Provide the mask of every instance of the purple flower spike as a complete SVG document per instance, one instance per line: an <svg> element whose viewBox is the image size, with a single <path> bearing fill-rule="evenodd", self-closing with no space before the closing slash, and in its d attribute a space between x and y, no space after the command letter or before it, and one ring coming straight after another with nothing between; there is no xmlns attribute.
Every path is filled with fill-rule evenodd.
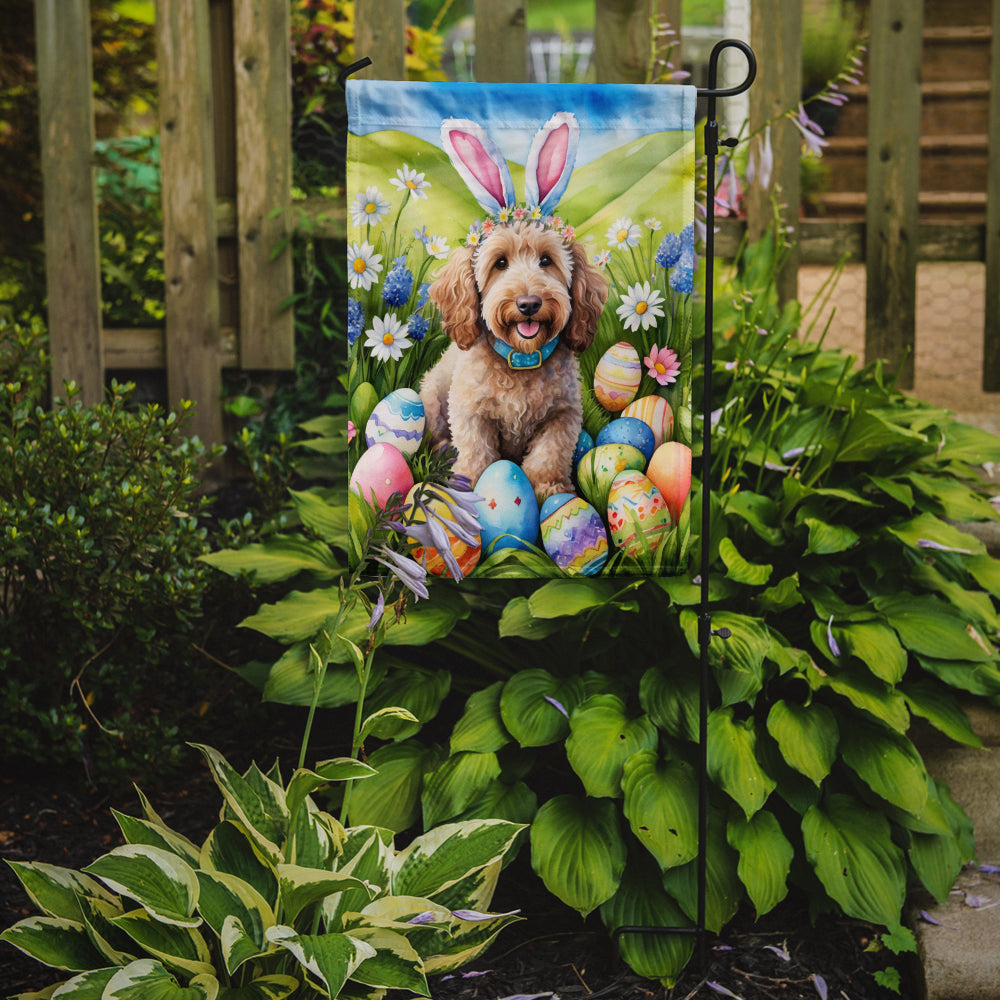
<svg viewBox="0 0 1000 1000"><path fill-rule="evenodd" d="M377 601L371 616L366 631L371 632L375 629L383 614L385 605L383 592L379 591Z"/></svg>
<svg viewBox="0 0 1000 1000"><path fill-rule="evenodd" d="M418 925L433 922L436 920L436 914L432 911L425 911L410 919L407 923L413 925Z"/></svg>
<svg viewBox="0 0 1000 1000"><path fill-rule="evenodd" d="M556 699L547 695L543 698L556 708L561 713L566 717L569 718L569 714L563 705Z"/></svg>
<svg viewBox="0 0 1000 1000"><path fill-rule="evenodd" d="M832 632L832 627L833 615L831 615L828 621L827 635L828 643L831 652L834 657L839 658L841 655L841 651L838 644L835 639Z"/></svg>

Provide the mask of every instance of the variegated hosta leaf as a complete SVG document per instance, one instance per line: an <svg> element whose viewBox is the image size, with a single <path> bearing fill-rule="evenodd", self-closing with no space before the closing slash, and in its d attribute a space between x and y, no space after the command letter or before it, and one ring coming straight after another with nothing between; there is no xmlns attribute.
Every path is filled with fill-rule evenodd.
<svg viewBox="0 0 1000 1000"><path fill-rule="evenodd" d="M138 909L114 918L112 922L123 931L148 953L159 959L168 967L179 969L189 975L209 974L214 971L208 946L199 932L193 929L159 922L150 916L145 910Z"/></svg>
<svg viewBox="0 0 1000 1000"><path fill-rule="evenodd" d="M510 848L522 826L501 820L484 820L446 824L417 837L393 859L391 890L394 894L422 896L432 898L467 876L499 861Z"/></svg>
<svg viewBox="0 0 1000 1000"><path fill-rule="evenodd" d="M0 933L0 940L9 943L38 961L53 968L76 972L101 967L105 964L105 960L95 949L82 923L62 918L42 916L33 916L20 921Z"/></svg>
<svg viewBox="0 0 1000 1000"><path fill-rule="evenodd" d="M803 705L778 699L772 706L766 722L768 731L778 744L783 758L792 767L809 778L818 786L829 773L835 759L839 736L839 731L833 712L826 706L818 702Z"/></svg>
<svg viewBox="0 0 1000 1000"><path fill-rule="evenodd" d="M532 825L530 834L532 866L552 893L585 916L614 894L619 885L626 861L626 847L621 835L616 804L608 800L561 795L550 799L541 806Z"/></svg>
<svg viewBox="0 0 1000 1000"><path fill-rule="evenodd" d="M8 861L9 865L36 907L46 915L78 921L83 917L79 897L86 895L113 903L117 900L96 879L75 870L38 862Z"/></svg>
<svg viewBox="0 0 1000 1000"><path fill-rule="evenodd" d="M202 846L199 867L205 871L217 871L234 876L251 885L273 908L277 905L278 893L277 875L273 866L250 836L243 825L232 821L224 821L215 827Z"/></svg>
<svg viewBox="0 0 1000 1000"><path fill-rule="evenodd" d="M737 872L759 917L768 912L788 894L787 879L794 854L794 849L783 833L774 814L762 809L750 819L736 817L729 822L727 830L728 843L740 853Z"/></svg>
<svg viewBox="0 0 1000 1000"><path fill-rule="evenodd" d="M230 941L249 938L255 954L266 951L265 930L276 922L273 910L264 898L248 883L226 873L198 871L200 893L198 910L221 941L227 920L238 921L240 934L235 934L232 928L229 933ZM239 961L230 965L230 957L234 954L232 948L226 949L227 971L231 974L248 957L245 946L241 943L239 947Z"/></svg>
<svg viewBox="0 0 1000 1000"><path fill-rule="evenodd" d="M618 798L622 795L621 787L623 767L627 759L639 750L654 750L658 741L658 730L647 715L631 720L626 713L624 700L612 695L593 695L577 707L571 715L570 724L571 733L566 742L566 754L571 767L581 780L588 796Z"/></svg>
<svg viewBox="0 0 1000 1000"><path fill-rule="evenodd" d="M403 935L385 928L360 926L350 932L352 938L363 941L375 949L375 955L363 961L351 975L351 979L368 986L390 989L403 989L424 997L430 996L421 957Z"/></svg>
<svg viewBox="0 0 1000 1000"><path fill-rule="evenodd" d="M803 819L802 827L806 856L826 890L848 916L884 925L892 925L899 922L905 891L905 866L901 849L893 843L889 823L881 813L865 806L848 795L836 793L829 796L821 803L810 808Z"/></svg>
<svg viewBox="0 0 1000 1000"><path fill-rule="evenodd" d="M454 818L478 799L495 779L499 777L501 769L495 753L489 752L461 752L449 756L437 769L426 776L421 797L424 826L429 828Z"/></svg>
<svg viewBox="0 0 1000 1000"><path fill-rule="evenodd" d="M504 726L523 747L548 745L564 738L569 731L569 716L585 695L580 677L560 679L543 669L529 669L518 672L505 683L500 700L501 715Z"/></svg>
<svg viewBox="0 0 1000 1000"><path fill-rule="evenodd" d="M391 832L372 827L353 827L347 831L337 869L341 874L353 876L366 884L367 888L346 889L323 900L322 905L325 930L343 930L342 921L343 913L361 911L371 901L371 891L382 892L389 886L392 849Z"/></svg>
<svg viewBox="0 0 1000 1000"><path fill-rule="evenodd" d="M120 902L110 903L103 899L87 896L81 898L84 921L93 945L105 956L105 964L123 966L140 957L140 951L133 940L116 926L113 921L124 912Z"/></svg>
<svg viewBox="0 0 1000 1000"><path fill-rule="evenodd" d="M55 1000L101 1000L104 994L104 989L118 971L120 967L110 967L88 971L73 977L60 985L53 991L51 987L43 993L27 994L18 995L23 998L29 996L38 998L51 996Z"/></svg>
<svg viewBox="0 0 1000 1000"><path fill-rule="evenodd" d="M286 806L289 813L294 815L306 798L318 789L331 782L372 777L377 773L373 767L353 758L336 758L319 763L313 770L303 768L296 770L289 782L285 796Z"/></svg>
<svg viewBox="0 0 1000 1000"><path fill-rule="evenodd" d="M158 962L150 959L141 959L116 972L105 988L102 1000L218 1000L219 984L213 975L196 976L186 988L179 985L175 977Z"/></svg>
<svg viewBox="0 0 1000 1000"><path fill-rule="evenodd" d="M507 859L505 855L492 863L473 872L442 890L434 894L435 901L452 910L467 908L483 911L489 910L497 885L500 873ZM524 831L523 826L515 840L520 838Z"/></svg>
<svg viewBox="0 0 1000 1000"><path fill-rule="evenodd" d="M474 919L464 919L463 915L470 911L456 910L452 911L455 918L450 934L444 936L432 953L424 957L424 969L427 974L439 974L457 969L478 958L489 946L504 927L521 919L516 911L502 914L480 914Z"/></svg>
<svg viewBox="0 0 1000 1000"><path fill-rule="evenodd" d="M503 724L500 709L500 696L504 685L502 681L498 681L468 697L462 716L455 725L451 736L450 749L452 754L462 751L495 752L510 742L511 738Z"/></svg>
<svg viewBox="0 0 1000 1000"><path fill-rule="evenodd" d="M270 942L289 951L312 980L324 987L330 996L337 996L347 980L364 961L375 956L375 949L365 942L342 933L331 933L319 935L299 935L289 926L277 925L268 929L267 937Z"/></svg>
<svg viewBox="0 0 1000 1000"><path fill-rule="evenodd" d="M698 850L697 781L690 765L678 760L661 761L653 750L635 753L625 764L622 783L624 794L623 811L636 837L657 861L662 870L686 863L696 856Z"/></svg>
<svg viewBox="0 0 1000 1000"><path fill-rule="evenodd" d="M186 927L196 927L201 921L195 913L199 891L198 880L192 867L172 852L142 844L127 844L113 849L83 870L97 876L113 891L136 901L152 916L161 922Z"/></svg>
<svg viewBox="0 0 1000 1000"><path fill-rule="evenodd" d="M349 889L360 889L369 893L369 899L376 894L358 878L335 871L325 871L293 865L279 864L277 869L279 878L282 909L285 918L293 922L305 907L318 902L333 894Z"/></svg>
<svg viewBox="0 0 1000 1000"><path fill-rule="evenodd" d="M294 813L289 839L285 846L286 861L305 867L329 870L334 868L345 836L344 828L334 817L317 809L311 799L307 799L303 806Z"/></svg>
<svg viewBox="0 0 1000 1000"><path fill-rule="evenodd" d="M133 844L143 844L163 849L176 855L193 867L197 866L200 851L198 847L187 838L166 827L147 820L135 818L111 809L127 843Z"/></svg>
<svg viewBox="0 0 1000 1000"><path fill-rule="evenodd" d="M217 1000L284 1000L292 995L299 987L300 981L292 976L277 974L260 977L247 984L237 987L223 987L218 996Z"/></svg>
<svg viewBox="0 0 1000 1000"><path fill-rule="evenodd" d="M753 718L742 721L734 720L732 707L713 709L708 720L707 768L710 778L739 804L748 818L761 808L777 784L758 763L756 752L756 735Z"/></svg>

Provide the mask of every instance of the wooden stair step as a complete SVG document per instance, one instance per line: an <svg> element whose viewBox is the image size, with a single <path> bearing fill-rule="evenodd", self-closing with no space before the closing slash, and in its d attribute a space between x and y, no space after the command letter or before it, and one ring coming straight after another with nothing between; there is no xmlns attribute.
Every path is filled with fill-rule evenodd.
<svg viewBox="0 0 1000 1000"><path fill-rule="evenodd" d="M988 80L990 75L990 60L992 33L991 27L987 25L975 26L939 26L925 29L923 36L923 50L921 64L921 79L927 83L963 80Z"/></svg>
<svg viewBox="0 0 1000 1000"><path fill-rule="evenodd" d="M986 192L946 192L920 191L918 198L919 210L922 217L927 216L970 219L976 221L981 221L986 209ZM815 199L829 215L863 219L866 215L867 195L862 191L850 192L829 192L819 195Z"/></svg>

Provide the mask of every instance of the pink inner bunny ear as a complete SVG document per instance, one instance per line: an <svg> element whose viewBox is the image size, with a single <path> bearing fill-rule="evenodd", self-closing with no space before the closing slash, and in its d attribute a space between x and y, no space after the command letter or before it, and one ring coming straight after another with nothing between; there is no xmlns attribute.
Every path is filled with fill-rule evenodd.
<svg viewBox="0 0 1000 1000"><path fill-rule="evenodd" d="M451 132L451 139L455 153L463 164L497 202L501 206L505 204L505 194L503 181L498 168L480 141L469 133L455 130Z"/></svg>
<svg viewBox="0 0 1000 1000"><path fill-rule="evenodd" d="M569 127L565 124L561 124L548 134L539 152L537 172L539 203L543 202L559 181L566 163L569 140Z"/></svg>

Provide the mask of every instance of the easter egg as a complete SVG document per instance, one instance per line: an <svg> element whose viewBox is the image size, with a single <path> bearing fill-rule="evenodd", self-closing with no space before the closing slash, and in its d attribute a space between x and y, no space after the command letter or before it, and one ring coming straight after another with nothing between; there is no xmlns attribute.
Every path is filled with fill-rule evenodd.
<svg viewBox="0 0 1000 1000"><path fill-rule="evenodd" d="M639 355L635 348L626 341L621 341L609 348L597 363L594 374L594 392L601 405L607 410L614 412L622 410L634 399L640 383L642 373Z"/></svg>
<svg viewBox="0 0 1000 1000"><path fill-rule="evenodd" d="M572 494L560 493L548 497L542 505L540 531L543 548L557 566L570 574L595 575L607 562L609 551L607 537L603 522L595 509L583 499Z"/></svg>
<svg viewBox="0 0 1000 1000"><path fill-rule="evenodd" d="M468 575L478 562L481 551L480 544L471 545L462 540L449 526L455 520L451 510L445 500L432 496L425 496L422 502L447 535L450 552L456 563L462 576ZM418 544L411 552L412 558L424 565L428 573L437 576L453 577L452 571L439 550L433 547ZM427 522L427 515L423 509L413 506L418 487L414 486L407 495L406 503L412 510L411 523L420 524ZM407 539L412 543L419 540L412 538Z"/></svg>
<svg viewBox="0 0 1000 1000"><path fill-rule="evenodd" d="M399 492L405 496L415 483L405 458L398 448L390 444L379 443L374 445L362 454L351 475L349 487L371 504L373 492L377 507L384 508L393 493Z"/></svg>
<svg viewBox="0 0 1000 1000"><path fill-rule="evenodd" d="M509 547L525 549L537 542L539 527L539 508L531 482L519 466L508 460L499 460L486 468L480 476L474 490L482 498L477 504L483 551L488 554L495 550Z"/></svg>
<svg viewBox="0 0 1000 1000"><path fill-rule="evenodd" d="M666 442L656 449L647 469L647 475L663 496L670 511L673 522L677 523L682 508L689 494L691 485L691 448L679 442Z"/></svg>
<svg viewBox="0 0 1000 1000"><path fill-rule="evenodd" d="M571 464L571 468L574 475L580 460L586 452L592 449L595 445L594 439L585 429L581 429L573 454Z"/></svg>
<svg viewBox="0 0 1000 1000"><path fill-rule="evenodd" d="M390 393L375 406L366 424L365 435L368 447L380 442L394 445L403 455L413 455L419 448L423 435L425 423L424 407L417 392L410 388L401 388Z"/></svg>
<svg viewBox="0 0 1000 1000"><path fill-rule="evenodd" d="M673 438L674 415L671 407L667 400L660 396L651 395L639 398L628 404L622 412L622 417L632 417L640 420L648 426L653 432L656 447Z"/></svg>
<svg viewBox="0 0 1000 1000"><path fill-rule="evenodd" d="M644 555L646 545L651 553L655 551L672 524L666 502L659 490L643 473L633 470L627 470L615 476L608 497L608 524L614 544L631 557L638 558Z"/></svg>
<svg viewBox="0 0 1000 1000"><path fill-rule="evenodd" d="M577 468L577 481L581 491L588 501L600 512L606 509L609 490L615 475L624 470L629 469L642 471L645 467L646 462L642 452L633 446L619 443L611 443L597 446L584 455Z"/></svg>
<svg viewBox="0 0 1000 1000"><path fill-rule="evenodd" d="M609 422L599 433L596 441L598 445L619 443L630 445L637 448L642 452L646 463L650 460L655 449L655 440L653 430L645 423L637 418L624 416Z"/></svg>

